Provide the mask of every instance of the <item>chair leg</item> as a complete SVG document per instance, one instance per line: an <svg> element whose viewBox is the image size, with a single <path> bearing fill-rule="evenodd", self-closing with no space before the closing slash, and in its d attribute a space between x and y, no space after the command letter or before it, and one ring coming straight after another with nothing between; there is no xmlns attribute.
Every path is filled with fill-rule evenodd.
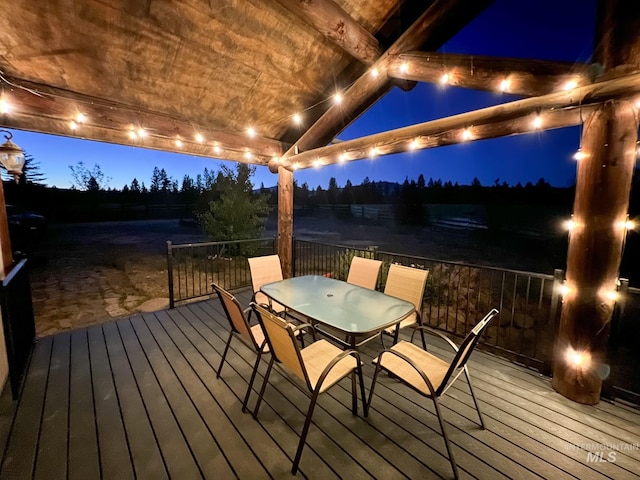
<svg viewBox="0 0 640 480"><path fill-rule="evenodd" d="M368 416L368 407L365 392L363 377L362 369L362 365L360 363L357 368L357 373L360 386L361 395L363 407L363 414L365 418Z"/></svg>
<svg viewBox="0 0 640 480"><path fill-rule="evenodd" d="M233 332L230 332L224 351L221 360L216 376L216 378L220 378L221 370L223 366L230 344L231 340L233 336Z"/></svg>
<svg viewBox="0 0 640 480"><path fill-rule="evenodd" d="M352 413L353 415L357 415L357 395L356 386L355 371L356 370L352 371L350 377L351 375L352 405Z"/></svg>
<svg viewBox="0 0 640 480"><path fill-rule="evenodd" d="M259 410L266 387L270 373L272 369L274 361L273 355L268 365L267 371L266 371L262 386L254 409L253 416L254 419L257 419L258 410Z"/></svg>
<svg viewBox="0 0 640 480"><path fill-rule="evenodd" d="M257 358L255 363L245 396L242 407L242 413L246 412L248 402L253 385L258 369L262 354L262 350L259 350L257 354Z"/></svg>
<svg viewBox="0 0 640 480"><path fill-rule="evenodd" d="M305 421L296 453L291 471L294 476L297 472L303 449L306 441L306 437L310 426L312 416L317 400L319 393L318 391L314 391Z"/></svg>
<svg viewBox="0 0 640 480"><path fill-rule="evenodd" d="M486 429L482 414L481 413L478 402L475 395L470 378L466 365L465 366L464 368L467 381L473 400L480 420L480 424L482 428L482 429Z"/></svg>
<svg viewBox="0 0 640 480"><path fill-rule="evenodd" d="M380 369L380 360L379 360L376 366L376 367L372 381L371 387L370 388L366 411L368 412L370 408L371 402L373 397L374 389Z"/></svg>
<svg viewBox="0 0 640 480"><path fill-rule="evenodd" d="M445 444L450 460L454 475L454 479L458 480L459 475L457 466L452 449L451 450L451 445L446 432L444 423L439 406L436 396L435 395L432 399L434 403L437 415L439 421L443 436Z"/></svg>

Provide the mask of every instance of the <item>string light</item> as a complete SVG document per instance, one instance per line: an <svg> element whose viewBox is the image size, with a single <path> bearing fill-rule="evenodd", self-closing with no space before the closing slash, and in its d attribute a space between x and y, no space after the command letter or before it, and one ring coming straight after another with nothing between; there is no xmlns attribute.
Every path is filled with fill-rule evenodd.
<svg viewBox="0 0 640 480"><path fill-rule="evenodd" d="M137 136L141 138L145 138L147 134L147 133L143 128L139 128L137 131Z"/></svg>
<svg viewBox="0 0 640 480"><path fill-rule="evenodd" d="M300 162L295 162L292 167L294 171L295 170L298 170L300 166L299 163Z"/></svg>
<svg viewBox="0 0 640 480"><path fill-rule="evenodd" d="M579 147L575 153L574 152L573 158L577 161L583 160L583 159L587 157L587 154Z"/></svg>
<svg viewBox="0 0 640 480"><path fill-rule="evenodd" d="M607 300L612 301L616 301L619 297L619 295L617 291L610 291L612 290L604 292L604 296L605 296Z"/></svg>
<svg viewBox="0 0 640 480"><path fill-rule="evenodd" d="M413 139L410 143L409 147L411 151L412 150L416 150L417 149L419 145L418 143L419 143L417 139Z"/></svg>
<svg viewBox="0 0 640 480"><path fill-rule="evenodd" d="M587 370L590 366L591 362L591 357L589 353L585 351L580 351L576 350L569 346L565 354L565 359L569 365L577 369Z"/></svg>
<svg viewBox="0 0 640 480"><path fill-rule="evenodd" d="M571 288L565 283L563 283L563 284L559 286L559 292L563 299L569 295L570 292L571 294Z"/></svg>
<svg viewBox="0 0 640 480"><path fill-rule="evenodd" d="M444 85L448 84L449 80L449 75L448 73L444 73L440 78L440 82L443 86Z"/></svg>
<svg viewBox="0 0 640 480"><path fill-rule="evenodd" d="M4 99L0 99L0 112L1 114L5 114L10 113L11 109L11 107L8 101L3 98Z"/></svg>
<svg viewBox="0 0 640 480"><path fill-rule="evenodd" d="M176 147L181 148L182 148L183 144L182 140L178 137L175 141L175 143Z"/></svg>
<svg viewBox="0 0 640 480"><path fill-rule="evenodd" d="M133 129L129 131L128 135L130 139L134 140L138 138L138 136L135 130L133 130Z"/></svg>
<svg viewBox="0 0 640 480"><path fill-rule="evenodd" d="M563 225L566 230L570 232L576 227L576 222L572 219L564 221L563 224Z"/></svg>
<svg viewBox="0 0 640 480"><path fill-rule="evenodd" d="M375 158L379 153L377 148L376 147L372 147L369 151L369 157L371 158Z"/></svg>
<svg viewBox="0 0 640 480"><path fill-rule="evenodd" d="M248 127L247 131L247 135L251 138L255 137L256 135L256 133L253 127Z"/></svg>
<svg viewBox="0 0 640 480"><path fill-rule="evenodd" d="M336 93L335 94L333 98L335 104L341 104L343 99L342 95L338 92Z"/></svg>
<svg viewBox="0 0 640 480"><path fill-rule="evenodd" d="M302 118L300 114L296 113L293 117L293 120L296 125L300 125L302 122Z"/></svg>
<svg viewBox="0 0 640 480"><path fill-rule="evenodd" d="M313 162L313 166L316 168L319 168L321 165L321 161L318 159L317 159Z"/></svg>
<svg viewBox="0 0 640 480"><path fill-rule="evenodd" d="M510 80L506 79L503 79L500 83L500 91L505 92L509 90L510 86Z"/></svg>
<svg viewBox="0 0 640 480"><path fill-rule="evenodd" d="M472 139L472 134L470 129L468 128L467 128L463 130L462 135L462 139L463 141L467 141Z"/></svg>
<svg viewBox="0 0 640 480"><path fill-rule="evenodd" d="M247 150L244 155L245 157L245 159L250 160L254 157L253 156L251 152Z"/></svg>
<svg viewBox="0 0 640 480"><path fill-rule="evenodd" d="M346 160L346 153L342 152L339 156L338 159L340 163L344 163Z"/></svg>
<svg viewBox="0 0 640 480"><path fill-rule="evenodd" d="M219 145L216 143L213 148L214 152L217 154L221 153L221 149Z"/></svg>
<svg viewBox="0 0 640 480"><path fill-rule="evenodd" d="M563 86L562 89L566 91L569 90L571 90L577 87L578 85L577 81L575 80L569 80L571 81L567 81Z"/></svg>
<svg viewBox="0 0 640 480"><path fill-rule="evenodd" d="M402 63L400 67L400 71L403 73L407 73L409 68L408 63L404 62L405 63Z"/></svg>
<svg viewBox="0 0 640 480"><path fill-rule="evenodd" d="M373 68L371 71L371 75L373 78L377 78L379 76L379 72L377 68Z"/></svg>
<svg viewBox="0 0 640 480"><path fill-rule="evenodd" d="M199 143L203 143L204 142L204 138L201 133L197 133L195 136L196 141Z"/></svg>
<svg viewBox="0 0 640 480"><path fill-rule="evenodd" d="M540 129L542 125L542 119L540 115L538 113L534 119L532 123L534 129Z"/></svg>
<svg viewBox="0 0 640 480"><path fill-rule="evenodd" d="M627 231L636 229L635 228L635 222L631 220L626 220L624 223L624 227Z"/></svg>
<svg viewBox="0 0 640 480"><path fill-rule="evenodd" d="M69 123L69 128L73 131L75 131L76 130L78 126L76 122L73 120L72 119Z"/></svg>
<svg viewBox="0 0 640 480"><path fill-rule="evenodd" d="M76 119L77 123L85 123L87 119L87 116L83 113L79 112L76 116Z"/></svg>

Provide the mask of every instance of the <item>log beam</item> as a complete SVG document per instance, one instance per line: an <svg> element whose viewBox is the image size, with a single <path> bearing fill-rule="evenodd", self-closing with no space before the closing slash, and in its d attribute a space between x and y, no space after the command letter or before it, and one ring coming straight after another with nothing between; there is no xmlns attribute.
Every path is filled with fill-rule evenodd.
<svg viewBox="0 0 640 480"><path fill-rule="evenodd" d="M281 260L284 278L289 278L293 276L293 246L292 242L293 234L293 204L294 192L293 173L285 168L280 168L278 172L278 222L277 245L278 254Z"/></svg>
<svg viewBox="0 0 640 480"><path fill-rule="evenodd" d="M296 143L299 150L307 150L325 145L357 118L391 88L391 84L385 73L391 56L424 47L436 50L492 2L492 0L480 0L471 3L465 0L436 0L415 23L406 30L381 58L376 61L366 73L355 81L353 85L344 92L342 102L331 107L304 133ZM293 147L284 154L285 158L293 154ZM372 73L378 71L378 76Z"/></svg>
<svg viewBox="0 0 640 480"><path fill-rule="evenodd" d="M278 0L279 3L315 28L320 33L354 57L366 65L371 65L381 56L382 52L377 39L338 5L331 0Z"/></svg>
<svg viewBox="0 0 640 480"><path fill-rule="evenodd" d="M13 106L11 113L0 116L0 125L12 128L158 150L261 165L266 165L272 157L282 155L289 146L279 141L261 137L249 138L244 133L223 131L202 125L196 125L188 120L153 111L145 111L133 106L125 105L57 88L9 77L10 82L25 88L14 87L3 93L3 98ZM143 128L147 134L144 138L129 138L131 129ZM86 120L83 124L76 120L78 113L86 115ZM203 142L196 141L195 133L203 135ZM75 129L71 128L71 120L76 122ZM180 144L175 143L180 138Z"/></svg>
<svg viewBox="0 0 640 480"><path fill-rule="evenodd" d="M588 113L594 110L595 106L608 100L633 96L640 94L640 72L624 77L600 82L568 91L563 91L539 97L529 98L389 131L371 135L308 151L277 161L271 161L269 165L272 172L278 165L293 170L363 159L371 157L372 149L376 149L374 156L404 152L413 149L427 148L534 131L533 120L539 114L541 121L541 129L559 128L579 124ZM469 132L469 139L462 136L467 128Z"/></svg>
<svg viewBox="0 0 640 480"><path fill-rule="evenodd" d="M566 283L568 291L564 299L556 345L553 381L552 385L559 393L579 403L594 404L599 402L603 380L608 374L606 354L609 329L614 308L618 277L626 231L624 223L627 217L632 179L636 160L636 144L638 137L638 112L635 103L629 100L607 102L590 115L584 125L581 147L586 156L579 162L574 203L574 219L576 226L572 229L568 244ZM616 76L639 69L640 39L637 34L640 24L640 9L637 3L624 0L608 0L599 2L598 33L594 60L607 68L605 76Z"/></svg>
<svg viewBox="0 0 640 480"><path fill-rule="evenodd" d="M481 90L500 92L529 96L545 95L562 89L571 82L575 82L575 86L583 86L591 83L589 65L535 60L447 54L432 52L407 52L395 56L388 65L387 74L391 78L433 83L445 83L449 85ZM446 74L446 83L442 78Z"/></svg>
<svg viewBox="0 0 640 480"><path fill-rule="evenodd" d="M394 55L407 51L423 48L435 50L456 33L493 1L491 0L478 0L471 2L464 0L436 0L414 24L405 31L384 55L373 63L369 70L354 83L344 94L343 102L329 108L298 140L281 158L285 159L301 150L306 150L327 144L339 133L390 89L392 85L385 73L389 55ZM278 248L283 266L292 264L293 225L289 223L287 210L292 207L293 192L291 192L291 206L285 192L280 193L280 188L288 188L289 181L281 182L284 168L279 168L274 159L270 163L270 170L279 173L278 236ZM290 182L293 186L293 177Z"/></svg>

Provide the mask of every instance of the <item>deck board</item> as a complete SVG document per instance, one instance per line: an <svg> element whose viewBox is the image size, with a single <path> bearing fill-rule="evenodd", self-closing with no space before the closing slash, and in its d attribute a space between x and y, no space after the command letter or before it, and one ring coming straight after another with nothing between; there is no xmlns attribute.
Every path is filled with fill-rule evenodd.
<svg viewBox="0 0 640 480"><path fill-rule="evenodd" d="M216 298L41 339L34 350L0 467L0 479L43 478L134 478L145 479L168 478L293 478L290 469L309 401L277 368L273 371L257 421L240 409L256 354L239 341L233 342L219 380L215 375L228 334L228 323ZM553 392L549 379L494 355L476 351L468 365L487 426L483 432L464 378L459 380L440 402L462 479L552 478L556 480L582 479L611 480L640 478L640 411L628 405L603 403L593 407L576 404ZM297 478L452 478L451 469L432 403L385 374L381 374L368 418L352 415L350 382L347 378L319 397ZM617 451L614 463L588 456L587 448L602 445L636 445L635 449ZM380 341L374 340L363 347L365 386L368 393L374 371L371 359L381 351ZM430 341L430 351L447 359L453 355L442 341ZM267 354L261 363L255 387L260 388L269 358ZM248 304L249 292L238 293L241 304ZM253 408L258 393L254 392L248 405Z"/></svg>

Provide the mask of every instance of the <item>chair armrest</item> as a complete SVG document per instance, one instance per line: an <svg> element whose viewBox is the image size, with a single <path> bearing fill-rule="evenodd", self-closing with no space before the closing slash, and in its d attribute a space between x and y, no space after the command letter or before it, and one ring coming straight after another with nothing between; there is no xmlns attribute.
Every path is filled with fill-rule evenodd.
<svg viewBox="0 0 640 480"><path fill-rule="evenodd" d="M359 353L353 349L343 351L331 360L331 361L325 368L319 377L316 385L315 390L319 391L325 379L330 372L341 360L350 355L355 357L357 361L358 365L362 365Z"/></svg>
<svg viewBox="0 0 640 480"><path fill-rule="evenodd" d="M452 340L442 333L430 327L426 326L419 326L415 327L414 331L411 337L411 341L413 344L413 337L417 331L424 331L435 336L437 336L447 342L456 353L458 352L458 347Z"/></svg>
<svg viewBox="0 0 640 480"><path fill-rule="evenodd" d="M304 328L308 328L307 327L311 329L315 332L315 328L312 324L308 323L294 324L289 323L292 327L292 329L294 333Z"/></svg>

